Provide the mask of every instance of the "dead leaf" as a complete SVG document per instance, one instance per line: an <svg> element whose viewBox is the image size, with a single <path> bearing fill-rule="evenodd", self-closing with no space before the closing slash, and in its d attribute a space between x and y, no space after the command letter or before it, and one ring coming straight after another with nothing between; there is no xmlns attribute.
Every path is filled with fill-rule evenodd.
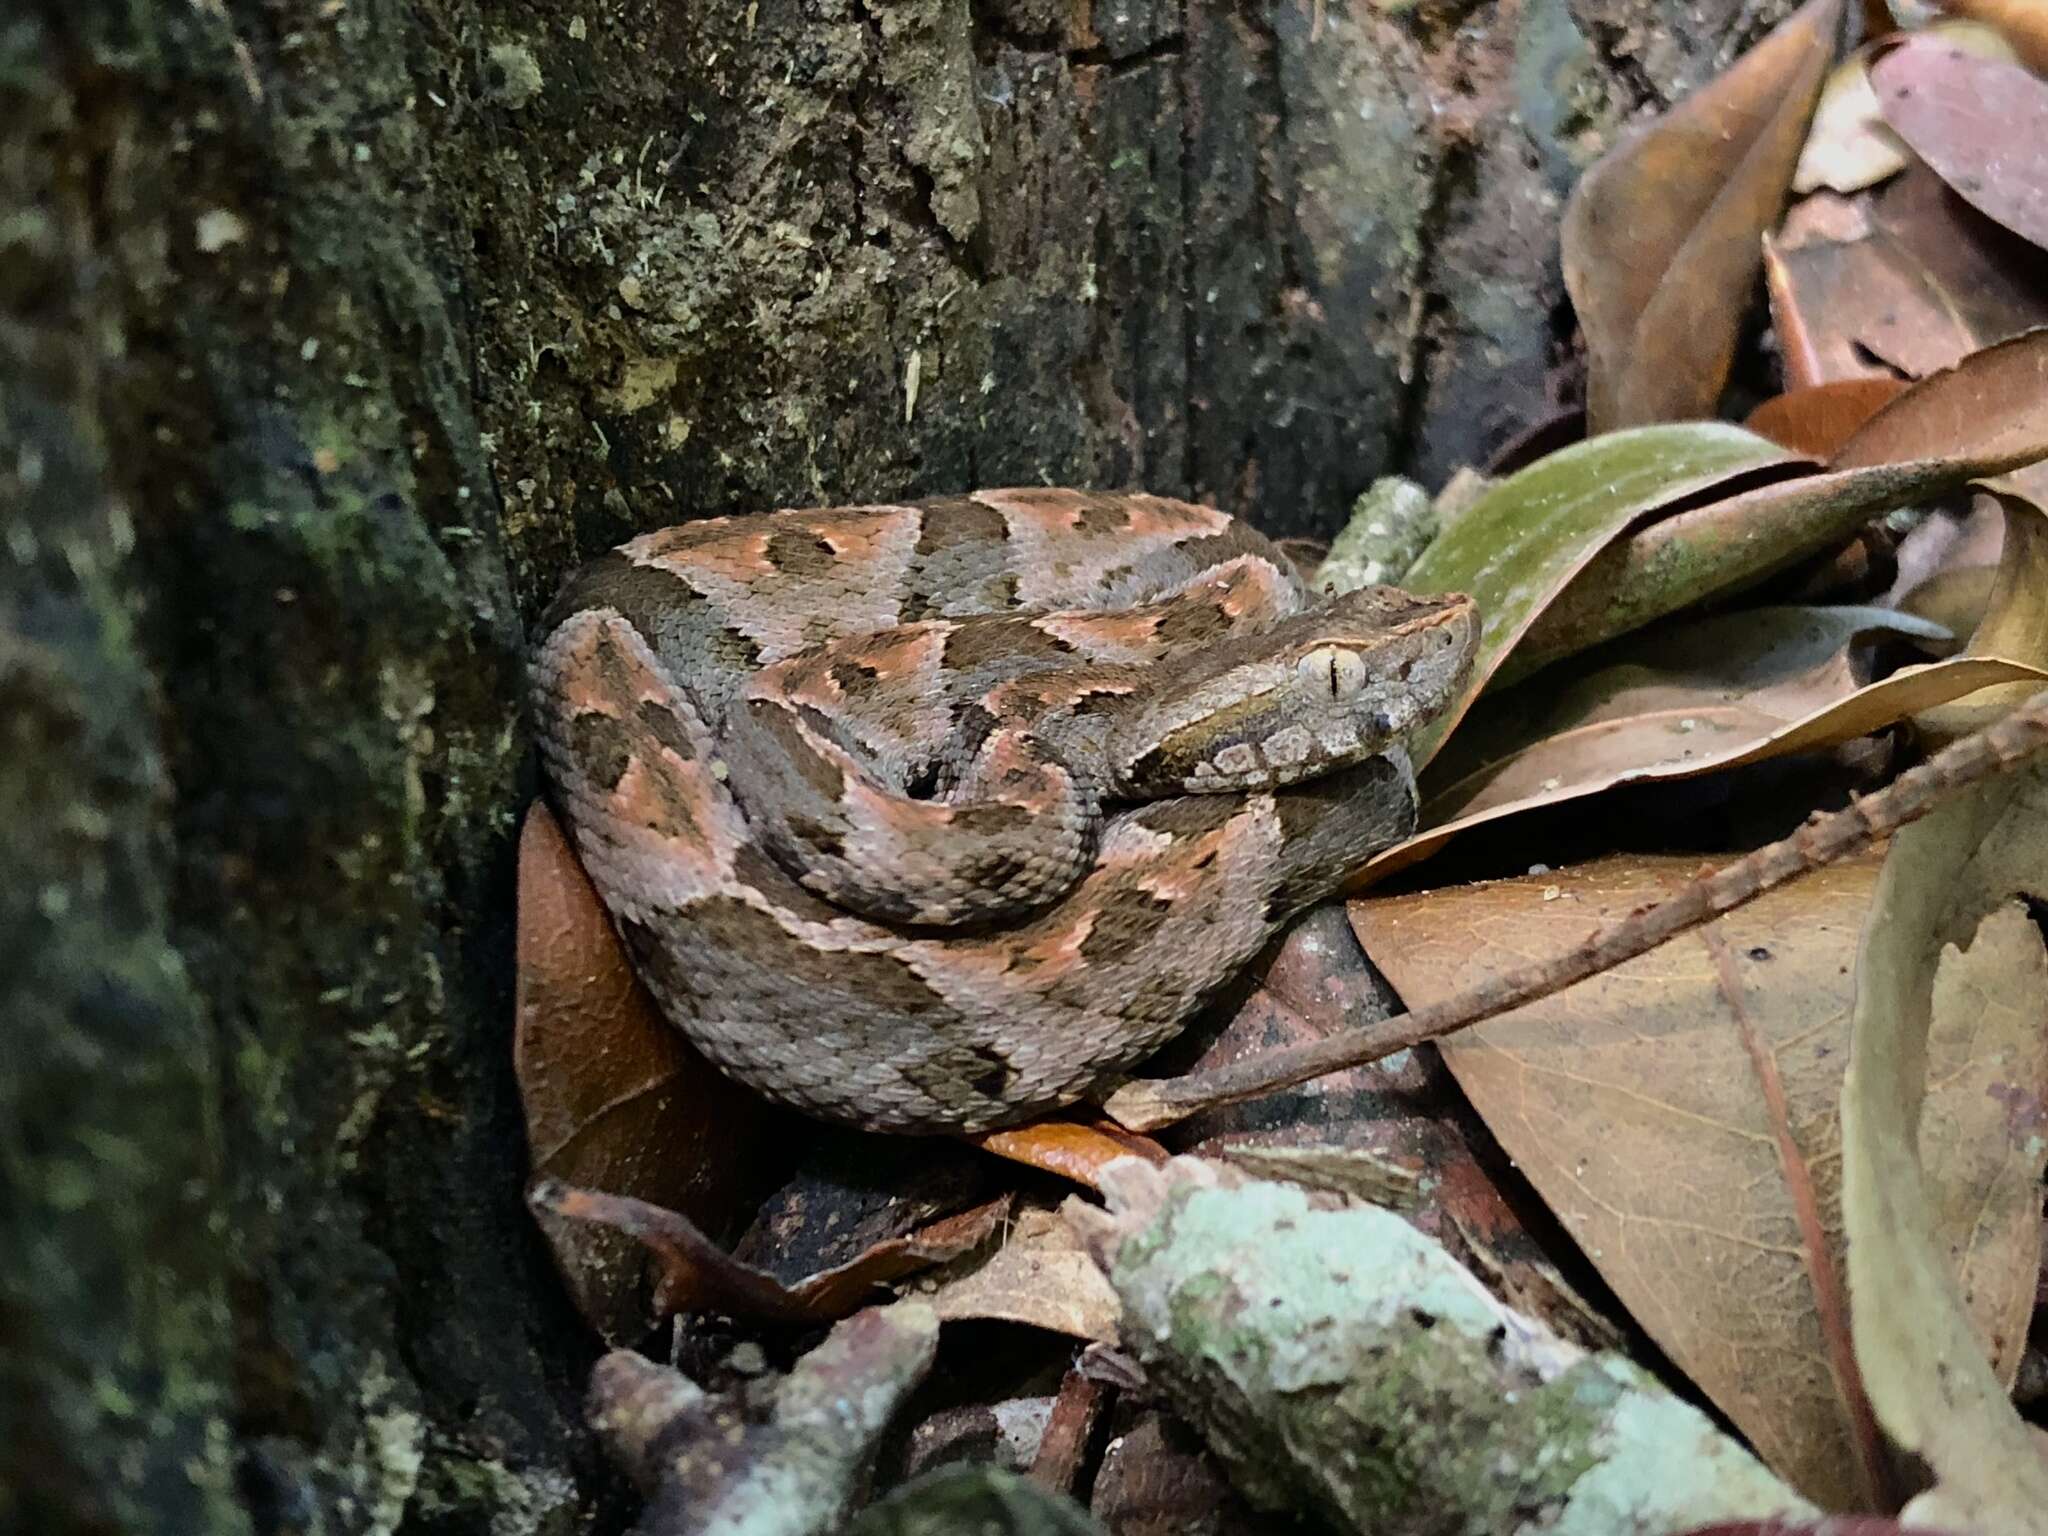
<svg viewBox="0 0 2048 1536"><path fill-rule="evenodd" d="M1743 426L1795 453L1826 462L1873 415L1906 387L1905 381L1890 377L1866 377L1840 380L1790 391L1763 402L1745 421Z"/></svg>
<svg viewBox="0 0 2048 1536"><path fill-rule="evenodd" d="M1780 235L1766 244L1766 278L1788 389L1866 375L1920 377L1957 363L1978 348L2048 322L2048 276L2035 249L1964 203L1928 169L1917 162L1878 193L1848 200L1817 193L1791 212Z"/></svg>
<svg viewBox="0 0 2048 1536"><path fill-rule="evenodd" d="M1831 71L1821 90L1791 183L1791 191L1801 195L1825 188L1845 196L1871 186L1903 169L1910 156L1904 145L1885 124L1868 79L1869 51L1860 50Z"/></svg>
<svg viewBox="0 0 2048 1536"><path fill-rule="evenodd" d="M1902 671L1860 687L1846 648L1859 635L1887 628L1904 634L1916 621L1881 609L1752 609L1666 628L1624 641L1628 657L1578 676L1533 679L1485 704L1424 777L1423 830L1368 860L1352 884L1355 892L1435 853L1454 837L1508 817L1582 798L1630 783L1687 778L1839 744L2000 683L2048 681L2048 671L1993 657L1958 658Z"/></svg>
<svg viewBox="0 0 2048 1536"><path fill-rule="evenodd" d="M1948 639L1945 631L1887 610L1861 607L1786 607L1748 610L1667 624L1587 654L1584 668L1537 678L1482 703L1431 766L1423 782L1423 826L1432 829L1457 817L1522 802L1552 804L1622 782L1697 774L1753 750L1807 717L1838 705L1865 685L1854 664L1855 646L1883 633L1931 644Z"/></svg>
<svg viewBox="0 0 2048 1536"><path fill-rule="evenodd" d="M1872 83L1888 125L1961 196L1986 215L2038 246L2048 247L2048 84L2020 65L1973 54L1951 40L1917 35L1899 43L1871 66Z"/></svg>
<svg viewBox="0 0 2048 1536"><path fill-rule="evenodd" d="M1097 1187L1100 1167L1120 1157L1137 1155L1162 1164L1169 1154L1156 1141L1102 1119L1088 1124L1068 1119L1049 1119L1022 1126L981 1133L966 1138L992 1155L1073 1181L1091 1189Z"/></svg>
<svg viewBox="0 0 2048 1536"><path fill-rule="evenodd" d="M1033 1206L1021 1211L1000 1247L962 1271L919 1291L943 1320L991 1319L1025 1324L1081 1339L1110 1343L1117 1339L1119 1307L1113 1290L1058 1212Z"/></svg>
<svg viewBox="0 0 2048 1536"><path fill-rule="evenodd" d="M2020 59L2036 71L2048 73L2048 7L2039 0L1941 0L1942 9L1950 14L1971 19L1997 28L2018 53Z"/></svg>
<svg viewBox="0 0 2048 1536"><path fill-rule="evenodd" d="M2048 661L2048 511L2022 488L2048 484L2036 471L2023 480L2017 477L1982 482L1982 487L1998 505L2004 526L1999 565L1985 600L1983 615L1968 639L1967 654ZM1947 742L1985 725L2025 700L2035 689L2018 681L1974 694L1954 704L1922 712L1915 720L1922 732L1937 742Z"/></svg>
<svg viewBox="0 0 2048 1536"><path fill-rule="evenodd" d="M1839 0L1811 0L1723 75L1654 121L1630 131L1582 177L1566 208L1562 232L1564 276L1588 343L1588 431L1597 434L1644 423L1714 416L1757 268L1760 236L1777 220L1840 29Z"/></svg>
<svg viewBox="0 0 2048 1536"><path fill-rule="evenodd" d="M1006 1219L1011 1199L1007 1196L932 1223L909 1236L879 1241L850 1261L789 1284L728 1254L683 1215L642 1201L540 1181L529 1191L529 1203L567 1221L587 1223L625 1235L643 1246L660 1269L654 1307L659 1315L711 1310L747 1319L809 1325L846 1318L874 1299L878 1288L954 1258L984 1242Z"/></svg>
<svg viewBox="0 0 2048 1536"><path fill-rule="evenodd" d="M1790 1132L1835 1258L1838 1247L1835 1108L1846 1056L1851 957L1878 871L1875 855L1825 869L1723 918L1712 927L1736 961L1743 1017L1737 1017L1705 944L1688 937L1443 1043L1444 1056L1482 1117L1638 1322L1749 1438L1767 1462L1825 1504L1859 1497L1780 1135ZM1473 977L1578 943L1600 924L1665 895L1696 873L1695 859L1621 857L1543 876L1353 903L1353 921L1367 950L1414 1008L1463 989ZM1929 1179L1942 1191L1943 1231L1980 1274L2031 1275L2038 1262L2037 1217L2006 1204L1982 1183L1985 1158L2013 1168L2006 1107L1974 1081L1940 1081L1933 1091L1954 1128ZM1766 1057L1780 1079L1784 1111L1775 1124L1758 1074ZM1980 1295L1986 1333L2007 1327L1988 1314L2007 1305L1988 1282ZM1949 1045L1958 1058L1987 1044L1979 1021ZM2023 1334L2003 1335L2000 1370L2015 1366Z"/></svg>
<svg viewBox="0 0 2048 1536"><path fill-rule="evenodd" d="M774 1116L764 1103L720 1075L664 1020L631 969L597 897L548 808L536 802L522 827L519 856L514 1062L535 1176L639 1198L682 1212L715 1231L734 1223L758 1195ZM637 1336L645 1324L649 1278L642 1250L616 1234L542 1219L551 1247L583 1315L609 1340Z"/></svg>
<svg viewBox="0 0 2048 1536"><path fill-rule="evenodd" d="M1850 1066L1841 1108L1843 1202L1856 1352L1872 1403L1890 1437L1932 1471L1936 1486L1906 1507L1906 1517L2015 1536L2048 1532L2048 1462L2005 1395L2010 1378L2003 1352L2022 1338L2030 1294L2000 1320L1984 1311L2013 1288L1997 1271L1978 1279L1974 1242L1942 1221L1959 1206L1939 1193L1960 1148L1942 1142L1950 1116L1993 1121L1994 1146L1967 1135L1978 1178L1996 1178L1963 1208L1981 1231L2017 1203L2026 1246L2027 1292L2040 1260L2041 1107L2048 1076L2041 1021L2048 1008L2048 955L2017 897L2048 897L2048 769L2037 766L1974 786L1896 836L1877 887L1857 958ZM1944 1032L1961 1028L1964 1040L1944 1047ZM1960 1064L1962 1086L1974 1104L1954 1097ZM1977 1281L1971 1290L1959 1284L1958 1269Z"/></svg>

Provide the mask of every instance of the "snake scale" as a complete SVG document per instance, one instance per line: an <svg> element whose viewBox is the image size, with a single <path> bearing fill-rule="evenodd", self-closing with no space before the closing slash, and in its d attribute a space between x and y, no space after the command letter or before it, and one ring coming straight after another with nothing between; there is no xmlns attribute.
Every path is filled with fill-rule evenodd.
<svg viewBox="0 0 2048 1536"><path fill-rule="evenodd" d="M902 505L785 511L688 523L639 537L575 572L543 621L533 663L534 701L545 769L580 858L661 1009L718 1067L777 1101L858 1127L911 1132L992 1128L1071 1101L1165 1042L1296 913L1328 895L1366 855L1412 829L1415 793L1402 739L1445 709L1468 674L1478 626L1470 601L1378 589L1312 599L1284 555L1245 524L1209 508L1144 495L1008 489Z"/></svg>

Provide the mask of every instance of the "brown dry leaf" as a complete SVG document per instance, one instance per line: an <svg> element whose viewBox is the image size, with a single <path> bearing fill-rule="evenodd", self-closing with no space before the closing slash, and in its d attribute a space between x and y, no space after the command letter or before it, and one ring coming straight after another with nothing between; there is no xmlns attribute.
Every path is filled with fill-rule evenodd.
<svg viewBox="0 0 2048 1536"><path fill-rule="evenodd" d="M1625 783L1686 778L1846 742L1990 686L2017 681L2048 682L2048 672L1994 657L1960 657L1902 671L1858 688L1846 648L1855 635L1883 628L1903 631L1916 621L1874 609L1749 610L1667 629L1628 643L1633 660L1571 679L1535 679L1492 703L1432 766L1425 780L1424 830L1368 860L1355 883L1358 890L1435 853L1455 836L1504 818L1595 794Z"/></svg>
<svg viewBox="0 0 2048 1536"><path fill-rule="evenodd" d="M2048 898L2048 770L2038 766L1979 785L1898 834L1883 869L1857 957L1851 1059L1841 1110L1843 1201L1856 1354L1871 1402L1890 1437L1932 1472L1936 1486L1906 1507L1908 1518L2013 1536L2048 1533L2048 1460L2008 1400L2007 1347L2022 1333L2031 1295L2022 1295L2002 1325L1984 1310L2013 1287L1995 1264L1987 1274L1975 1264L1975 1245L1943 1221L1958 1209L1941 1172L1959 1157L1948 1117L1994 1114L2001 1147L1966 1136L1978 1179L1994 1178L1965 1213L1988 1225L2017 1203L2028 1246L2026 1292L2040 1260L2041 1115L2048 1074L2041 1021L2048 1008L2048 954L2018 897ZM1965 1035L1958 1047L1944 1038L1957 1028ZM1975 1104L1955 1097L1958 1083Z"/></svg>
<svg viewBox="0 0 2048 1536"><path fill-rule="evenodd" d="M1114 1343L1121 1308L1108 1282L1057 1210L1029 1207L1019 1213L1001 1246L966 1270L918 1291L943 1320L989 1319L1021 1323L1085 1340Z"/></svg>
<svg viewBox="0 0 2048 1536"><path fill-rule="evenodd" d="M1946 13L1984 23L1998 29L2026 64L2037 71L2048 73L2048 5L2041 0L1941 0L1941 7Z"/></svg>
<svg viewBox="0 0 2048 1536"><path fill-rule="evenodd" d="M1069 1179L1090 1189L1099 1188L1098 1173L1105 1164L1123 1156L1139 1156L1155 1163L1164 1163L1169 1155L1156 1141L1103 1119L1085 1123L1069 1119L1049 1119L1022 1126L975 1134L965 1139L989 1153L1018 1164Z"/></svg>
<svg viewBox="0 0 2048 1536"><path fill-rule="evenodd" d="M754 1197L773 1118L767 1106L717 1073L666 1022L634 975L593 889L548 809L536 803L522 828L519 855L514 1061L535 1176L632 1196L687 1213L704 1226L719 1230L743 1215ZM649 1276L642 1250L616 1234L542 1218L555 1257L585 1317L609 1340L634 1335L644 1324Z"/></svg>
<svg viewBox="0 0 2048 1536"><path fill-rule="evenodd" d="M657 1318L681 1312L717 1312L759 1321L810 1325L845 1318L875 1299L877 1289L937 1264L947 1262L982 1244L1007 1219L1009 1195L934 1222L907 1236L879 1241L852 1260L789 1284L728 1254L684 1216L650 1203L542 1180L528 1192L529 1205L567 1222L584 1223L628 1237L643 1246L660 1272L654 1307Z"/></svg>
<svg viewBox="0 0 2048 1536"><path fill-rule="evenodd" d="M1867 377L1840 380L1789 391L1764 402L1745 419L1744 426L1792 451L1825 461L1832 457L1867 420L1905 389L1906 382L1892 377Z"/></svg>
<svg viewBox="0 0 2048 1536"><path fill-rule="evenodd" d="M1878 869L1874 855L1822 870L1723 918L1711 927L1736 982L1731 996L1707 939L1690 936L1443 1043L1444 1056L1486 1123L1641 1325L1746 1435L1773 1467L1825 1505L1860 1503L1851 1435L1835 1385L1821 1291L1839 1255L1835 1106L1846 1061L1851 958ZM1696 860L1622 857L1543 876L1354 903L1351 913L1363 944L1413 1008L1463 989L1473 976L1576 945L1601 924L1669 894L1696 872ZM1987 1159L2009 1181L2013 1166L2007 1107L1973 1079L1948 1078L1933 1089L1953 1138L1930 1173L1951 1242L1985 1280L1980 1327L1997 1337L2003 1371L2015 1366L2023 1336L2004 1321L2006 1278L2038 1265L2037 1219L1982 1184ZM1957 1060L1988 1045L1979 1019L1946 1044ZM1817 1214L1823 1253L1809 1240Z"/></svg>
<svg viewBox="0 0 2048 1536"><path fill-rule="evenodd" d="M1818 193L1791 211L1779 236L1766 245L1766 280L1789 388L1866 375L1919 377L1955 364L1973 350L2048 321L2048 274L2035 249L1956 198L1930 169L1916 163L1878 193L1849 200Z"/></svg>
<svg viewBox="0 0 2048 1536"><path fill-rule="evenodd" d="M1595 554L1526 629L1509 660L1496 672L1496 686L1689 604L1740 590L1848 537L1871 515L1952 491L1971 479L2003 473L2048 457L2048 330L2041 329L1984 348L1909 387L1857 429L1823 473L1761 485L1664 517Z"/></svg>
<svg viewBox="0 0 2048 1536"><path fill-rule="evenodd" d="M1720 77L1654 121L1631 130L1582 177L1566 208L1562 232L1564 276L1588 343L1588 431L1597 434L1636 424L1714 416L1757 268L1760 237L1778 217L1840 29L1840 0L1811 0Z"/></svg>
<svg viewBox="0 0 2048 1536"><path fill-rule="evenodd" d="M1962 197L1989 217L2038 246L2048 247L2048 84L2018 64L1977 56L1949 39L1915 35L1901 43L1871 65L1872 85L1889 126Z"/></svg>

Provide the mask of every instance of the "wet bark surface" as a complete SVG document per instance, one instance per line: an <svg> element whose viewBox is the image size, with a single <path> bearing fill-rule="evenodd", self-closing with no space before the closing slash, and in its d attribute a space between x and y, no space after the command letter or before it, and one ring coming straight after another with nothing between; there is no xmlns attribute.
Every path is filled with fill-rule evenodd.
<svg viewBox="0 0 2048 1536"><path fill-rule="evenodd" d="M520 708L524 629L568 566L636 530L691 516L1042 481L1207 497L1279 534L1328 535L1374 475L1404 469L1433 481L1541 417L1572 388L1553 238L1561 195L1625 111L1701 79L1788 6L1679 7L1624 0L1404 6L984 0L462 2L458 0L35 0L0 17L0 901L0 1404L0 1526L51 1531L557 1532L618 1529L625 1506L576 1422L593 1345L575 1321L519 1199L525 1161L509 1064L513 831L534 785Z"/></svg>

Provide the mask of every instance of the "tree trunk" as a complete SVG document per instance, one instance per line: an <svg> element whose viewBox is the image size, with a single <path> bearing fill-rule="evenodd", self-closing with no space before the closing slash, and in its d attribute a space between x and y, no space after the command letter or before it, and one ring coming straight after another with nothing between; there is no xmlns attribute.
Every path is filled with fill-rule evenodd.
<svg viewBox="0 0 2048 1536"><path fill-rule="evenodd" d="M622 1508L576 1417L591 1350L520 1203L524 1155L510 1067L512 832L533 784L521 709L523 630L569 565L640 529L703 514L1042 481L1208 497L1280 534L1328 535L1374 475L1401 468L1435 480L1550 411L1566 354L1554 232L1563 191L1626 106L1695 83L1789 6L1665 0L1351 0L703 0L13 0L0 14L0 1011L10 1026L0 1096L0 1528L54 1532L553 1532L617 1529Z"/></svg>

